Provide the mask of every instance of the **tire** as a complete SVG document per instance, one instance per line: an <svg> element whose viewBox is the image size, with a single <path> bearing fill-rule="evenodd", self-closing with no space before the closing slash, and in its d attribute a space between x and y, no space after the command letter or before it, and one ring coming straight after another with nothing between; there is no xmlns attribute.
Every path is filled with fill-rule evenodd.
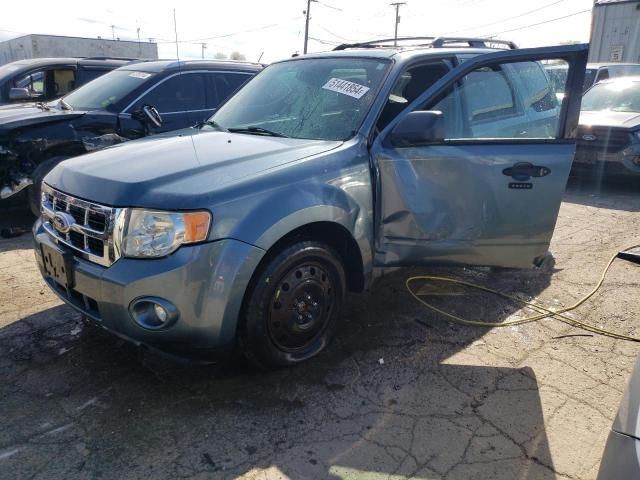
<svg viewBox="0 0 640 480"><path fill-rule="evenodd" d="M314 241L300 241L285 248L270 258L255 274L245 296L240 320L239 341L242 352L250 363L259 368L268 368L292 366L304 361L320 353L330 341L335 332L346 290L346 278L344 268L339 256L327 245Z"/></svg>
<svg viewBox="0 0 640 480"><path fill-rule="evenodd" d="M71 157L61 156L56 156L49 159L39 165L34 171L32 175L33 184L28 188L28 198L30 210L35 217L40 217L41 186L41 183L45 176L60 162Z"/></svg>

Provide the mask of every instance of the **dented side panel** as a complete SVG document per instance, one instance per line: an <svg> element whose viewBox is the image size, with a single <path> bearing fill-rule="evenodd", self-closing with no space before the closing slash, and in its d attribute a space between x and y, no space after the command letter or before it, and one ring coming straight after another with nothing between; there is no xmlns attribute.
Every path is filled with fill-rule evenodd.
<svg viewBox="0 0 640 480"><path fill-rule="evenodd" d="M377 157L378 171L377 247L376 264L386 266L444 263L475 264L508 267L529 267L545 255L552 235L575 149L574 144L515 144L439 146L408 148L382 149ZM541 178L532 178L526 182L518 182L503 173L505 169L525 160L549 168L551 173ZM530 184L525 188L514 187L514 183Z"/></svg>

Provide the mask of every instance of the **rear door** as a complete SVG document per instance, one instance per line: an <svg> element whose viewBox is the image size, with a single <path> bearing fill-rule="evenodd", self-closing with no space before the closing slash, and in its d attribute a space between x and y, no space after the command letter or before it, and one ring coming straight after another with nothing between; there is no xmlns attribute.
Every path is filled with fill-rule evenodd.
<svg viewBox="0 0 640 480"><path fill-rule="evenodd" d="M441 263L483 265L509 267L525 267L539 263L547 252L575 151L575 137L588 48L585 44L568 46L504 51L480 55L464 62L435 83L382 131L370 148L376 175L376 264L382 266ZM433 110L442 112L444 123L444 139L425 143L393 146L389 135L408 113L417 110ZM559 103L553 87L541 71L543 63L567 64L568 72L564 98Z"/></svg>

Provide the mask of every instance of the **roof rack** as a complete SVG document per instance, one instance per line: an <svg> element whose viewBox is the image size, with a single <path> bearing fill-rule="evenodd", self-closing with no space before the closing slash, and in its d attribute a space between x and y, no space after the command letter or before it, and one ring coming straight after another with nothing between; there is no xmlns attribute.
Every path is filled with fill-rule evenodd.
<svg viewBox="0 0 640 480"><path fill-rule="evenodd" d="M81 57L82 59L87 60L117 60L130 61L141 60L138 58L130 57L126 57L104 56L91 56L89 57Z"/></svg>
<svg viewBox="0 0 640 480"><path fill-rule="evenodd" d="M387 45L391 42L420 41L425 41L428 43L419 43L408 45L414 47L428 47L432 48L455 47L463 46L477 48L492 48L498 45L502 45L502 48L515 49L519 48L514 42L510 41L496 39L463 37L399 37L396 39L392 38L353 43L347 43L339 45L332 50L336 51L354 48L392 48L396 45Z"/></svg>

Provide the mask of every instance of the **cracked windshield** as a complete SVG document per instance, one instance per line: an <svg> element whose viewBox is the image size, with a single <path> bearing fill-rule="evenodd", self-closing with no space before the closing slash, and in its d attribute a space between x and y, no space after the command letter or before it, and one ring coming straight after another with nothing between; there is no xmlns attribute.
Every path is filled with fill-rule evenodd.
<svg viewBox="0 0 640 480"><path fill-rule="evenodd" d="M223 106L212 118L218 125L231 131L237 130L257 133L260 128L283 137L331 140L344 140L353 136L368 112L389 66L389 62L375 59L350 58L320 59L300 60L271 65Z"/></svg>

